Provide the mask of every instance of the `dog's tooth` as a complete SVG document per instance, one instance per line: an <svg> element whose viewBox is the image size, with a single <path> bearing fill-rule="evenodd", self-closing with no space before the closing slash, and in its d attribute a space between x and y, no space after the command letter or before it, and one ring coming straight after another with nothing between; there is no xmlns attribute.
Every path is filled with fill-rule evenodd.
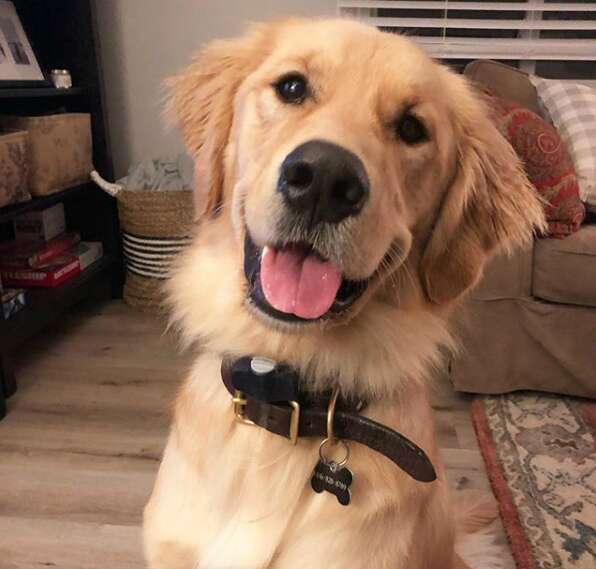
<svg viewBox="0 0 596 569"><path fill-rule="evenodd" d="M271 248L269 246L265 245L262 250L261 256L261 260L263 260L267 254L268 254L271 252Z"/></svg>

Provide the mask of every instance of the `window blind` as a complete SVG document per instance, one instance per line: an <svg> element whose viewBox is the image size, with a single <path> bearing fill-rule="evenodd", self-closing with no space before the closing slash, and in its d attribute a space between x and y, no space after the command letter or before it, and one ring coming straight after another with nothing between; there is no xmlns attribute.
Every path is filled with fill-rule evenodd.
<svg viewBox="0 0 596 569"><path fill-rule="evenodd" d="M515 60L520 62L521 66L532 72L536 61L596 61L596 0L586 0L582 2L551 2L547 0L507 1L486 1L362 0L338 0L340 15L350 16L383 29L402 33L421 43L432 56L442 59L459 60L482 59Z"/></svg>

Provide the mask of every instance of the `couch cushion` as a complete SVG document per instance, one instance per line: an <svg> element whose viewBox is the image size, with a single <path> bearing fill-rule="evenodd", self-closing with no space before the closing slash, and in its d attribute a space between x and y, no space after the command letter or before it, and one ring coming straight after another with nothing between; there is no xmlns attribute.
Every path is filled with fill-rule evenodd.
<svg viewBox="0 0 596 569"><path fill-rule="evenodd" d="M508 140L523 163L525 171L529 179L545 201L545 212L548 225L548 235L552 237L564 237L578 230L585 216L585 208L580 198L578 181L573 163L565 144L555 129L535 113L515 103L496 96L488 97L495 123L501 132Z"/></svg>
<svg viewBox="0 0 596 569"><path fill-rule="evenodd" d="M534 249L534 262L532 291L534 296L545 301L596 307L596 225L592 224L583 226L579 231L563 240L553 239L541 239L536 241Z"/></svg>
<svg viewBox="0 0 596 569"><path fill-rule="evenodd" d="M468 64L464 71L464 75L484 89L502 98L515 102L539 115L541 111L536 89L530 80L529 75L510 66L491 60L477 60Z"/></svg>

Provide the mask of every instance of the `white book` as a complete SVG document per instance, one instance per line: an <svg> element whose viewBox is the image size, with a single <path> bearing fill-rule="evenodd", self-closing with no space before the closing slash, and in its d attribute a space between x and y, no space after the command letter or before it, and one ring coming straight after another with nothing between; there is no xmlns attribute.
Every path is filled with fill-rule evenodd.
<svg viewBox="0 0 596 569"><path fill-rule="evenodd" d="M15 238L18 240L41 240L48 241L66 231L64 204L61 202L43 210L27 212L15 218L14 223Z"/></svg>
<svg viewBox="0 0 596 569"><path fill-rule="evenodd" d="M82 241L68 253L78 257L81 271L85 270L88 267L103 256L103 247L101 242L90 242Z"/></svg>

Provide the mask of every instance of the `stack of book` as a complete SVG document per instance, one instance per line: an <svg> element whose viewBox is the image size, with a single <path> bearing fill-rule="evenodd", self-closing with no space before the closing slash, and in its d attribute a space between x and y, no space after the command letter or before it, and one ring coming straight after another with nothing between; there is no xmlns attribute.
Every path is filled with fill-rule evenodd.
<svg viewBox="0 0 596 569"><path fill-rule="evenodd" d="M63 204L59 203L44 210L28 213L14 220L15 240L0 243L0 276L5 286L16 287L55 287L73 278L104 255L101 242L82 242L78 232L67 232L66 227Z"/></svg>

